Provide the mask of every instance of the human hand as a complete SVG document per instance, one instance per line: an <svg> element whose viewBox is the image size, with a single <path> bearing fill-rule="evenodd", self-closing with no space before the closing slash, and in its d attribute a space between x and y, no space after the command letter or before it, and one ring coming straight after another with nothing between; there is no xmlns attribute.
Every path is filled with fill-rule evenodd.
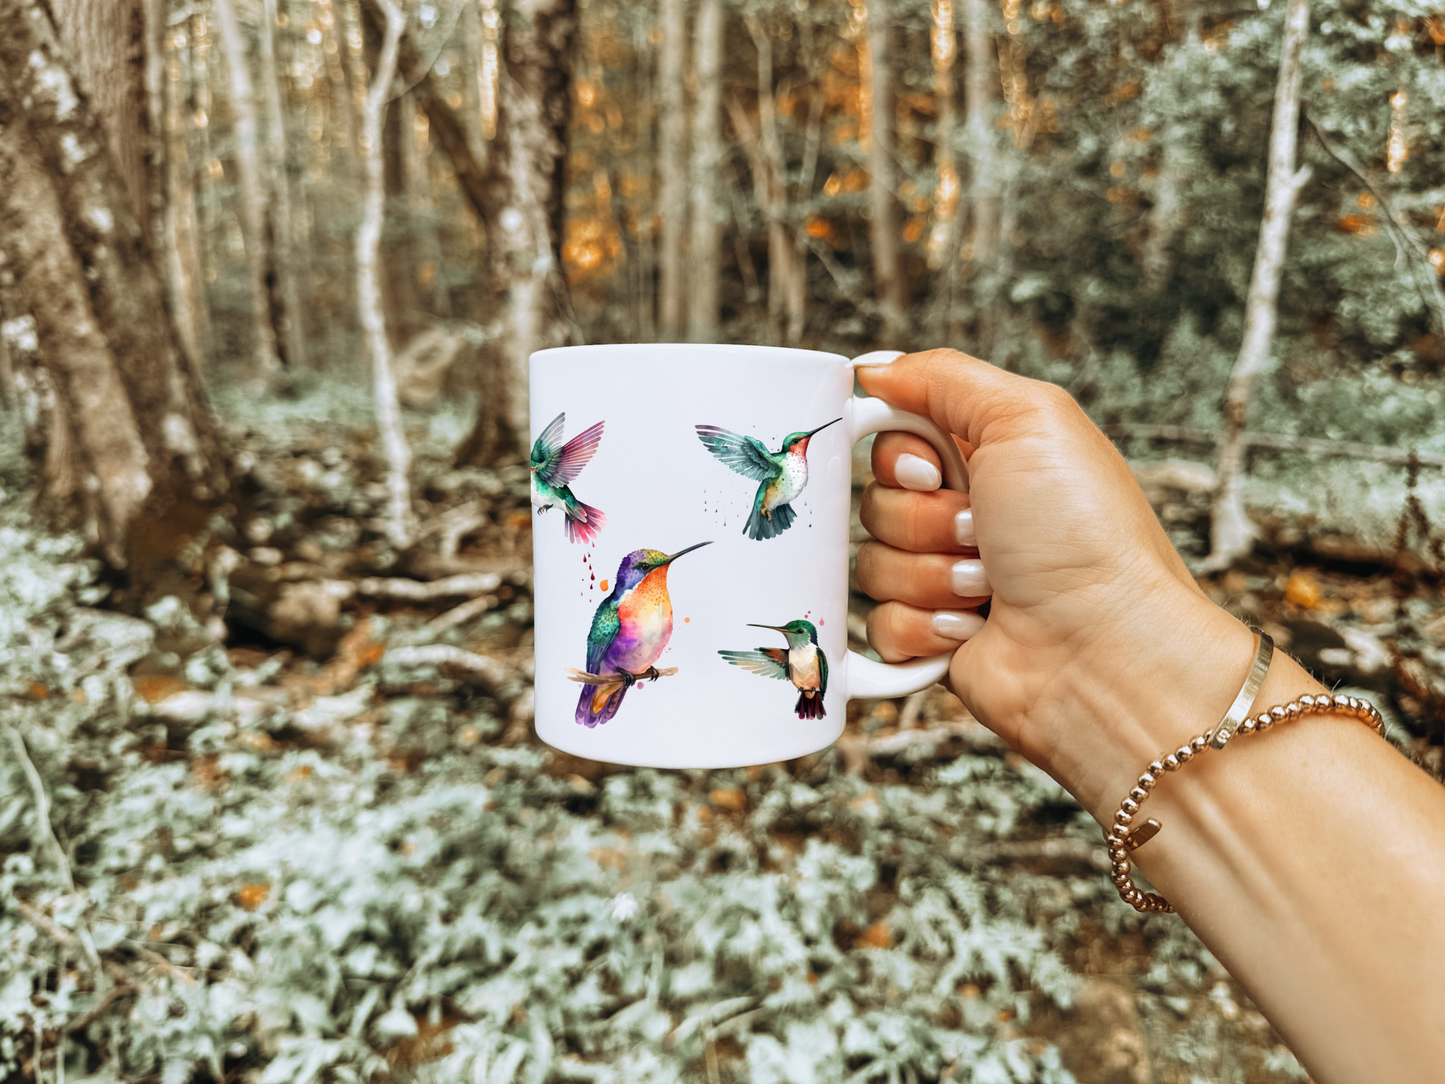
<svg viewBox="0 0 1445 1084"><path fill-rule="evenodd" d="M863 495L862 521L876 539L858 553L858 577L863 590L881 602L869 619L869 639L887 662L957 649L950 671L951 686L977 718L1059 781L1096 815L1109 813L1143 763L1209 725L1228 707L1253 659L1252 633L1203 595L1165 535L1122 457L1067 394L1056 386L1013 375L953 350L908 355L882 367L859 367L858 380L869 394L930 418L957 437L969 463L970 493L910 491L899 486L900 456L910 455L938 467L938 457L922 439L901 433L879 434L873 449L874 482ZM931 481L926 465L904 460L901 469L912 486ZM971 615L992 590L987 623Z"/></svg>

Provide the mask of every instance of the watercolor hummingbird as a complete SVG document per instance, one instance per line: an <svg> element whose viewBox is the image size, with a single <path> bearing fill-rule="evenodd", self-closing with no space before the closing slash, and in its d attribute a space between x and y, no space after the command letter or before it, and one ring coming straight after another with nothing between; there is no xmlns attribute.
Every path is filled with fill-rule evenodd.
<svg viewBox="0 0 1445 1084"><path fill-rule="evenodd" d="M531 503L540 513L554 507L563 509L566 535L569 541L591 544L605 523L605 516L600 510L579 501L568 487L593 456L601 440L604 422L599 422L580 433L565 444L561 444L566 412L560 414L550 423L533 444L530 455L531 486Z"/></svg>
<svg viewBox="0 0 1445 1084"><path fill-rule="evenodd" d="M575 714L576 723L592 728L614 718L627 690L639 679L659 677L655 664L670 640L673 626L673 615L667 580L669 566L678 558L710 543L704 541L669 555L655 549L638 549L625 556L619 565L613 590L597 607L587 639L587 673L599 676L619 675L622 685L588 686L581 691Z"/></svg>
<svg viewBox="0 0 1445 1084"><path fill-rule="evenodd" d="M823 429L843 419L838 418L810 431L789 433L777 454L770 452L759 440L710 425L696 425L695 429L704 446L719 460L734 471L760 483L744 531L754 541L774 538L793 524L795 514L790 502L796 499L806 487L808 476L807 451L810 439Z"/></svg>
<svg viewBox="0 0 1445 1084"><path fill-rule="evenodd" d="M761 647L754 651L720 650L719 654L729 663L764 677L789 680L800 692L795 708L799 719L817 719L825 717L824 699L828 681L828 664L825 654L818 645L817 630L811 622L799 619L782 626L750 624L750 627L768 628L783 634L787 641L787 649Z"/></svg>

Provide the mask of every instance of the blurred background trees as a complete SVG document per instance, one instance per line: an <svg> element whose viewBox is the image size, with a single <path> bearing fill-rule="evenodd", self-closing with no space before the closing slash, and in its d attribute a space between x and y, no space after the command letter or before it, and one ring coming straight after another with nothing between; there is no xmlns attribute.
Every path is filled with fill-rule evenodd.
<svg viewBox="0 0 1445 1084"><path fill-rule="evenodd" d="M1064 0L850 0L833 3L589 0L412 0L385 126L385 309L405 395L481 393L478 426L457 453L473 463L519 447L526 424L525 357L532 349L569 342L703 338L786 343L844 351L950 343L1014 369L1062 381L1106 422L1219 427L1227 370L1242 341L1250 268L1264 208L1265 165L1285 6L1163 0L1075 3ZM361 105L382 38L373 0L68 0L53 7L70 63L103 127L142 236L158 256L179 345L211 377L253 379L270 388L352 374L362 353L352 238L362 206ZM1445 359L1445 190L1441 190L1444 21L1426 5L1317 2L1302 62L1300 160L1313 170L1299 194L1281 276L1276 375L1257 390L1267 427L1391 445L1429 435L1434 382ZM1365 372L1387 375L1413 405L1378 419L1365 401L1305 423L1312 399Z"/></svg>

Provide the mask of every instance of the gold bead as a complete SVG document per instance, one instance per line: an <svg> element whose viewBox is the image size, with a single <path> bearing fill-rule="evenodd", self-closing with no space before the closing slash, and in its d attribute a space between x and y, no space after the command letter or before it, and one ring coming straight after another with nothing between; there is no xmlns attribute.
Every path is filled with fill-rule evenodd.
<svg viewBox="0 0 1445 1084"><path fill-rule="evenodd" d="M1255 719L1251 717L1244 720L1240 725L1236 733L1250 734L1256 729L1256 723Z"/></svg>
<svg viewBox="0 0 1445 1084"><path fill-rule="evenodd" d="M1301 707L1298 701L1293 701L1284 706L1287 718L1291 720L1297 719L1301 713Z"/></svg>
<svg viewBox="0 0 1445 1084"><path fill-rule="evenodd" d="M1316 703L1315 698L1312 694L1305 694L1298 698L1298 701L1305 710L1312 710Z"/></svg>
<svg viewBox="0 0 1445 1084"><path fill-rule="evenodd" d="M1350 697L1343 694L1336 694L1333 699L1334 706L1339 709L1347 709L1349 705Z"/></svg>
<svg viewBox="0 0 1445 1084"><path fill-rule="evenodd" d="M1176 754L1170 754L1163 759L1163 766L1165 770L1172 772L1177 770L1180 766L1180 762Z"/></svg>
<svg viewBox="0 0 1445 1084"><path fill-rule="evenodd" d="M1125 798L1122 802L1120 807L1122 811L1131 814L1136 813L1139 808L1138 802L1131 798Z"/></svg>
<svg viewBox="0 0 1445 1084"><path fill-rule="evenodd" d="M1283 707L1275 707L1270 710L1270 715L1273 722L1283 722L1287 717L1287 713Z"/></svg>
<svg viewBox="0 0 1445 1084"><path fill-rule="evenodd" d="M1270 728L1274 722L1273 718L1269 712L1263 712L1255 717L1257 730L1262 732Z"/></svg>
<svg viewBox="0 0 1445 1084"><path fill-rule="evenodd" d="M1126 827L1130 825L1132 821L1132 815L1122 809L1117 811L1114 818L1117 824Z"/></svg>
<svg viewBox="0 0 1445 1084"><path fill-rule="evenodd" d="M1132 883L1128 873L1123 873L1114 876L1111 881L1117 886L1121 888L1128 888Z"/></svg>
<svg viewBox="0 0 1445 1084"><path fill-rule="evenodd" d="M1124 825L1118 824L1113 824L1106 836L1107 840L1122 842L1129 832Z"/></svg>
<svg viewBox="0 0 1445 1084"><path fill-rule="evenodd" d="M1190 747L1193 752L1198 753L1203 751L1209 744L1212 733L1211 734L1201 735L1197 736L1190 741Z"/></svg>
<svg viewBox="0 0 1445 1084"><path fill-rule="evenodd" d="M1137 803L1141 803L1148 797L1148 791L1140 787L1135 787L1129 792L1129 797Z"/></svg>
<svg viewBox="0 0 1445 1084"><path fill-rule="evenodd" d="M1139 777L1138 781L1138 788L1146 792L1151 790L1156 781L1156 776L1150 772L1146 772Z"/></svg>
<svg viewBox="0 0 1445 1084"><path fill-rule="evenodd" d="M1192 748L1188 745L1183 745L1173 754L1181 764L1187 763L1194 756Z"/></svg>
<svg viewBox="0 0 1445 1084"><path fill-rule="evenodd" d="M1117 864L1124 864L1127 869L1128 852L1125 848L1121 847L1111 848L1108 852L1111 861Z"/></svg>
<svg viewBox="0 0 1445 1084"><path fill-rule="evenodd" d="M1148 772L1157 778L1165 772L1166 768L1161 760L1154 760L1148 766Z"/></svg>

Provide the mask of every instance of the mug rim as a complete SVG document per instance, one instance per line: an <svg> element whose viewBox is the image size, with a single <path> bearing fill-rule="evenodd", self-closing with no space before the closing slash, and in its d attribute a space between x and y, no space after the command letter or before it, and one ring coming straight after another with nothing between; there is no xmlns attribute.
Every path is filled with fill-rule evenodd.
<svg viewBox="0 0 1445 1084"><path fill-rule="evenodd" d="M698 363L717 359L717 355L758 356L769 355L780 361L849 364L849 358L838 353L794 347L753 344L706 343L681 342L636 343L617 342L562 346L535 351L529 357L530 362L561 361L567 356L625 347L643 354L697 350L706 351L708 356L670 355L669 359L672 364Z"/></svg>

